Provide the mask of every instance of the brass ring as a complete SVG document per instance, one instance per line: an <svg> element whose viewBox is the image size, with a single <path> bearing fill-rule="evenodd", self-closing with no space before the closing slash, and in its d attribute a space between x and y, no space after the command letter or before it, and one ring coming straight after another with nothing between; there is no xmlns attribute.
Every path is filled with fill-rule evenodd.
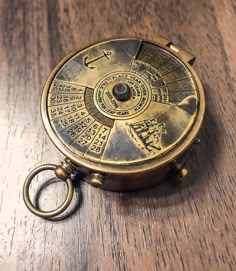
<svg viewBox="0 0 236 271"><path fill-rule="evenodd" d="M74 191L74 187L71 178L69 177L65 180L68 190L65 201L63 202L61 206L54 210L50 211L43 211L35 207L31 201L29 195L29 188L32 181L35 176L39 173L46 170L51 170L55 171L55 170L57 166L52 164L45 164L47 165L42 165L34 169L28 176L25 181L23 189L23 198L26 205L29 210L36 215L43 218L51 218L56 216L60 214L65 211L70 204L72 200Z"/></svg>

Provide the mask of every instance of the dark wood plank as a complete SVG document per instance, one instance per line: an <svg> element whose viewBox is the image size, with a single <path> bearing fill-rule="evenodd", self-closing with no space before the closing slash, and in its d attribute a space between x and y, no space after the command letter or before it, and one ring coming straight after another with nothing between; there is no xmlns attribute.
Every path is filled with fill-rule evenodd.
<svg viewBox="0 0 236 271"><path fill-rule="evenodd" d="M236 87L236 52L235 47L236 5L234 0L164 1L105 1L41 0L37 1L23 0L1 0L0 5L0 138L0 171L0 270L136 270L236 270L236 243L235 186L236 175L235 166L236 154L235 141L236 127L235 123L236 109L235 91ZM204 85L207 101L207 112L201 135L201 144L197 147L188 163L190 174L181 186L174 186L168 183L148 190L126 194L115 193L97 190L85 184L81 186L83 198L78 211L70 218L61 222L52 222L39 219L27 211L22 198L22 188L24 180L30 169L43 163L52 162L58 163L63 157L52 144L45 132L40 117L39 100L42 87L51 69L64 55L102 39L121 36L133 36L151 39L159 32L197 56L195 67ZM42 194L43 204L52 207L54 202L58 204L63 198L63 188L61 184L53 184ZM39 186L34 184L32 194Z"/></svg>

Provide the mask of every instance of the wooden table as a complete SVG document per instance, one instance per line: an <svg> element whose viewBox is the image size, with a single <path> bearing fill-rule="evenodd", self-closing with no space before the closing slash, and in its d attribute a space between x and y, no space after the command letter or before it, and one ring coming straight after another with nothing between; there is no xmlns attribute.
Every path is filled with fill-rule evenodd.
<svg viewBox="0 0 236 271"><path fill-rule="evenodd" d="M1 154L0 161L0 271L27 270L70 270L114 270L176 270L236 270L235 160L236 152L235 144L236 126L236 5L234 0L204 0L192 1L186 0L144 1L138 0L102 1L42 0L38 1L24 0L1 0L0 5L0 147ZM74 205L81 196L79 208L73 216L60 222L46 221L31 214L25 207L22 197L22 187L28 172L36 166L46 162L58 163L63 157L48 138L41 121L39 106L41 89L51 69L65 54L102 39L125 36L141 37L151 39L159 33L163 34L180 46L192 52L197 58L195 67L203 83L206 92L207 110L201 136L201 144L197 147L188 163L190 173L181 186L167 183L145 191L123 194L101 191L83 183L78 189L82 192L76 195ZM64 187L60 182L47 187L41 194L40 204L49 208L62 202ZM36 192L42 179L34 183L32 193Z"/></svg>

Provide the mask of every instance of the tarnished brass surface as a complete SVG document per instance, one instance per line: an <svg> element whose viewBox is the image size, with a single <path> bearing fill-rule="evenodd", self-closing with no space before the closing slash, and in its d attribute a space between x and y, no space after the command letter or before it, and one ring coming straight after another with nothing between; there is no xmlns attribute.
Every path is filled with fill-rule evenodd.
<svg viewBox="0 0 236 271"><path fill-rule="evenodd" d="M80 165L101 172L123 174L142 172L159 167L173 160L189 146L197 135L203 116L205 104L203 91L197 76L189 64L183 60L193 61L194 57L164 39L160 39L160 43L155 43L138 39L115 39L96 44L64 59L52 73L44 88L42 99L42 114L44 123L49 135L58 148L68 157ZM117 93L117 88L125 93Z"/></svg>
<svg viewBox="0 0 236 271"><path fill-rule="evenodd" d="M137 39L116 39L98 43L68 56L62 60L52 72L44 87L41 103L42 118L46 129L50 137L59 150L66 155L66 159L61 166L55 166L51 167L43 166L33 171L26 180L24 188L24 201L31 212L45 218L53 217L64 211L71 201L73 193L71 179L71 175L82 170L85 174L84 180L95 187L117 191L125 191L138 189L153 185L165 179L170 173L180 179L186 176L188 172L184 165L192 150L191 144L200 142L196 138L202 123L205 107L204 93L200 81L191 66L195 60L194 56L175 45L164 37L157 37L154 42ZM66 201L57 210L46 212L37 209L31 202L29 196L29 185L36 174L45 169L53 169L58 177L67 182L68 190Z"/></svg>
<svg viewBox="0 0 236 271"><path fill-rule="evenodd" d="M26 205L29 210L36 215L45 218L51 218L56 216L62 213L67 209L70 204L72 200L74 191L74 187L71 179L70 174L67 174L64 172L62 166L60 171L56 171L59 167L55 165L51 164L45 164L47 165L42 165L34 169L28 176L25 181L23 189L23 198ZM29 193L29 188L31 183L36 175L45 170L51 170L55 171L56 175L61 178L61 180L65 181L68 189L66 197L64 201L61 206L60 206L54 210L50 211L45 211L41 210L33 204L30 198Z"/></svg>

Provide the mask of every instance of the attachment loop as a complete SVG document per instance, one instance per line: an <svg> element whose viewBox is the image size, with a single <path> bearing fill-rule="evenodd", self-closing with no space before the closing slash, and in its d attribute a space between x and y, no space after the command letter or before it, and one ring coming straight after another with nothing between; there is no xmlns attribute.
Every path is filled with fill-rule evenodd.
<svg viewBox="0 0 236 271"><path fill-rule="evenodd" d="M33 170L28 176L25 181L23 189L23 198L26 205L29 210L34 214L40 217L45 218L51 218L56 216L60 214L66 210L70 204L72 200L74 191L74 187L70 176L73 171L72 170L72 166L71 168L67 167L63 164L62 166L58 166L53 164L46 164L38 167ZM29 188L32 181L35 176L41 172L47 170L52 170L55 172L56 176L60 178L61 180L66 182L68 191L67 192L66 198L62 204L61 206L60 206L54 210L50 211L43 211L35 207L30 199L29 194Z"/></svg>

